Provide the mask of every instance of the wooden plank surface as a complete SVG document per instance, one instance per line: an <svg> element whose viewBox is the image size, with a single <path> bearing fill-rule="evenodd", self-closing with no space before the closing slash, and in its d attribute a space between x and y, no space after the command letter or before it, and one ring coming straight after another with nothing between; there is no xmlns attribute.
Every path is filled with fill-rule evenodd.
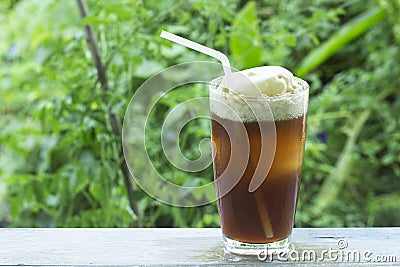
<svg viewBox="0 0 400 267"><path fill-rule="evenodd" d="M187 265L194 266L207 265L211 266L224 265L266 266L271 264L278 265L301 266L352 266L356 265L371 266L400 266L400 228L332 228L294 229L292 237L293 246L290 255L276 255L271 258L260 260L256 257L240 257L224 252L222 242L220 229L156 229L133 228L129 229L0 229L0 265L65 265L80 266L113 265L146 266L172 266Z"/></svg>

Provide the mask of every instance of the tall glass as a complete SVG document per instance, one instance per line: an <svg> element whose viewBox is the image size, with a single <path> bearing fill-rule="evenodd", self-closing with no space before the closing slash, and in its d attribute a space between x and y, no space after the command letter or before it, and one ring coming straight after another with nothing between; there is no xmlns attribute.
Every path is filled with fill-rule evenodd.
<svg viewBox="0 0 400 267"><path fill-rule="evenodd" d="M244 255L258 255L262 252L289 250L289 240L293 227L302 169L305 140L306 122L309 88L308 84L299 78L295 78L295 85L299 90L277 96L248 97L241 95L236 95L231 91L219 88L217 79L211 82L210 91L211 129L212 135L214 175L218 200L218 206L225 247L229 252Z"/></svg>

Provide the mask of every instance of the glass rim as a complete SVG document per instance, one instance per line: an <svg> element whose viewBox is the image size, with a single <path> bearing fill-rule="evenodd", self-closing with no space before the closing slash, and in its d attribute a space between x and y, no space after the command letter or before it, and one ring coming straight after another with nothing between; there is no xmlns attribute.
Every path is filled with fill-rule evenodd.
<svg viewBox="0 0 400 267"><path fill-rule="evenodd" d="M223 78L223 76L221 76L214 79L209 82L209 89L218 94L227 96L232 95L239 97L242 99L258 101L260 101L260 99L264 99L268 101L276 101L293 97L298 97L304 94L308 94L309 92L309 84L304 80L298 77L294 77L294 80L295 84L301 86L301 89L296 90L292 93L293 92L286 92L286 93L273 96L269 96L265 94L261 94L260 96L248 96L234 92L233 90L229 90L229 92L224 92L220 90L217 90Z"/></svg>

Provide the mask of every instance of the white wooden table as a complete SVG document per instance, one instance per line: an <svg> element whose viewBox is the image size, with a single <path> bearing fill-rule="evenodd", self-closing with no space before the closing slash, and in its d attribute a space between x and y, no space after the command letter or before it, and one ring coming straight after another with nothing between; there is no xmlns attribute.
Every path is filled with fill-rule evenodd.
<svg viewBox="0 0 400 267"><path fill-rule="evenodd" d="M247 266L285 265L296 266L365 266L400 266L400 227L391 228L330 228L294 229L292 237L293 246L289 254L258 259L257 257L241 257L224 252L222 242L220 229L169 229L165 228L153 229L140 228L122 229L0 229L0 266L46 265L93 266L115 265L124 266L180 266L184 265L195 266L205 265L214 266L240 265Z"/></svg>

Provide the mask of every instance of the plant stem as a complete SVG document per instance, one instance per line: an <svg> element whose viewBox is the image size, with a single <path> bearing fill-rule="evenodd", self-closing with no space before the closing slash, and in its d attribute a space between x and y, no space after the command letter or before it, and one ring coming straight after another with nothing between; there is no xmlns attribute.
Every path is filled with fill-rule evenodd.
<svg viewBox="0 0 400 267"><path fill-rule="evenodd" d="M369 109L362 112L357 118L353 128L349 130L348 137L346 142L345 147L338 160L336 166L331 173L326 179L321 187L321 189L315 199L315 213L320 214L336 199L338 194L346 179L349 175L350 171L351 156L357 139L361 131L371 112Z"/></svg>
<svg viewBox="0 0 400 267"><path fill-rule="evenodd" d="M97 70L99 80L102 87L105 91L109 90L109 88L107 78L106 71L101 59L98 48L98 43L96 38L94 34L93 28L89 25L84 25L84 28L86 40L92 56L94 64ZM84 0L76 0L77 2L78 7L81 19L87 17L88 13L87 6Z"/></svg>
<svg viewBox="0 0 400 267"><path fill-rule="evenodd" d="M96 38L93 29L90 25L84 25L85 36L90 52L92 56L93 62L97 70L98 75L98 79L100 83L102 89L106 92L110 90L107 77L106 68L101 59ZM125 160L122 160L120 167L122 171L125 183L127 189L127 193L130 207L135 214L137 214L137 209L136 205L134 201L134 190L133 186L130 172L126 164ZM115 113L109 112L109 117L110 123L113 131L115 135L121 136L122 132L121 121L119 115ZM87 6L84 0L76 0L81 19L83 19L88 16L88 11ZM122 147L120 144L119 149L119 154L120 160L124 158Z"/></svg>

